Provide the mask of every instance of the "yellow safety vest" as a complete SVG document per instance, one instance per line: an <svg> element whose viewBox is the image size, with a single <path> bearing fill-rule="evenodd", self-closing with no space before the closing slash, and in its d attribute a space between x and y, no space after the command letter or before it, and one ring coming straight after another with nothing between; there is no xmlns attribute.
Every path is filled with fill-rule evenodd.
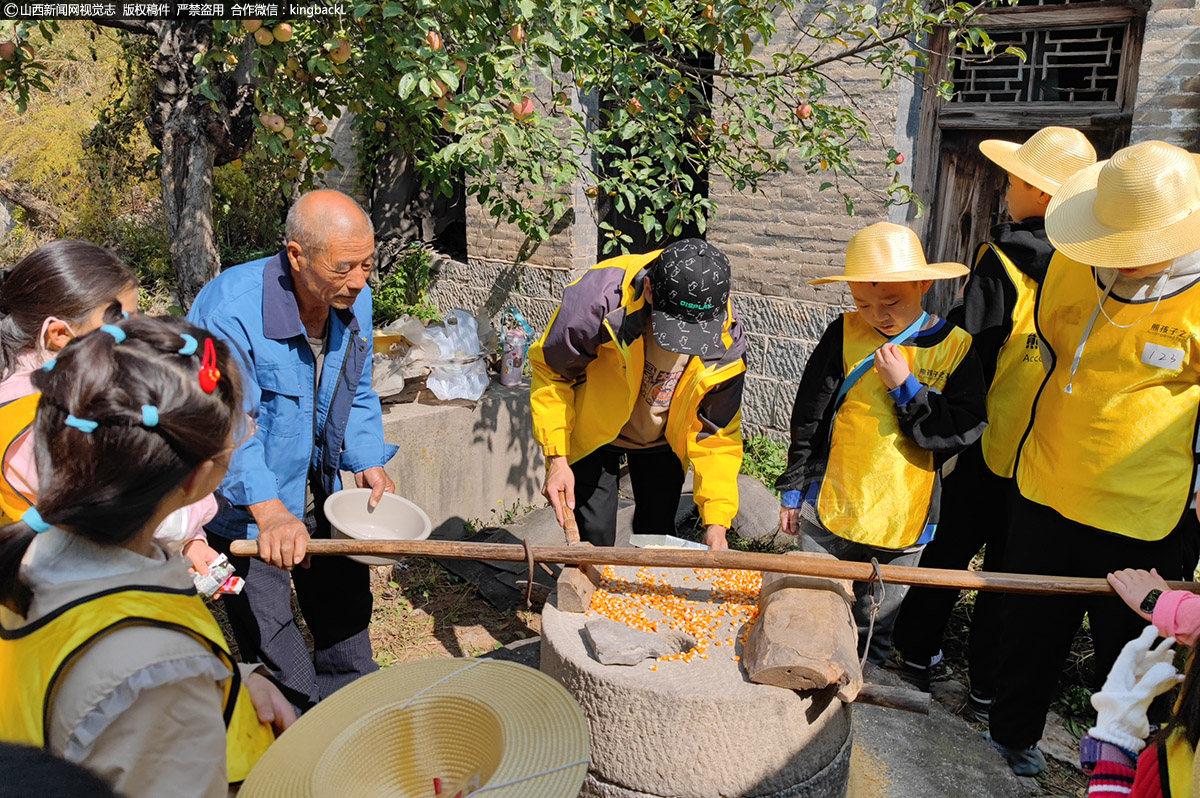
<svg viewBox="0 0 1200 798"><path fill-rule="evenodd" d="M1194 287L1160 301L1129 303L1110 297L1103 307L1116 326L1099 313L1087 339L1076 373L1071 378L1072 363L1100 293L1093 270L1055 253L1037 300L1037 327L1048 348L1053 366L1037 395L1031 421L1019 452L1015 473L1022 495L1072 520L1108 532L1146 541L1161 540L1177 526L1194 492L1196 428L1200 402L1200 291Z"/></svg>
<svg viewBox="0 0 1200 798"><path fill-rule="evenodd" d="M2 466L6 462L9 451L18 438L30 429L35 419L40 393L35 393L5 403L0 406L0 515L0 523L10 523L20 518L21 514L36 502L36 497L27 495L19 489L11 482Z"/></svg>
<svg viewBox="0 0 1200 798"><path fill-rule="evenodd" d="M829 456L816 504L821 524L839 537L867 545L899 550L918 542L927 524L936 476L934 454L918 446L901 430L894 403L877 371L872 367L849 389L833 420ZM932 389L943 392L948 379L969 352L972 336L953 326L943 341L933 347L900 346L915 378ZM843 375L848 375L855 365L888 341L856 313L843 314Z"/></svg>
<svg viewBox="0 0 1200 798"><path fill-rule="evenodd" d="M8 696L0 705L0 740L42 748L48 747L48 724L56 683L75 657L102 635L124 627L142 625L173 629L202 641L232 671L233 677L225 682L224 718L227 729L227 767L229 783L241 783L275 738L271 727L260 722L221 632L213 616L194 591L184 592L150 586L132 586L79 599L29 624L12 626L0 623L0 683L10 686ZM4 610L3 616L8 622L17 616Z"/></svg>
<svg viewBox="0 0 1200 798"><path fill-rule="evenodd" d="M995 374L986 398L988 424L983 433L981 444L984 461L993 473L1006 478L1012 477L1019 441L1028 424L1031 410L1037 391L1045 376L1034 320L1035 301L1038 284L1034 279L1025 274L994 244L988 244L980 250L980 258L989 247L998 258L1016 291L1016 302L1011 314L1011 331L998 351Z"/></svg>
<svg viewBox="0 0 1200 798"><path fill-rule="evenodd" d="M1182 798L1192 795L1192 777L1195 754L1182 729L1176 727L1165 741L1159 743L1158 748L1160 784L1163 798Z"/></svg>

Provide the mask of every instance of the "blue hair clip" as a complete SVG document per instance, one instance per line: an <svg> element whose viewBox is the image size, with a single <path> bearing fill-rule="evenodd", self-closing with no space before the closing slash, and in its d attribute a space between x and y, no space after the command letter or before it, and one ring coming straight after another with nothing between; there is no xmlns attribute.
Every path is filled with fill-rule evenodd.
<svg viewBox="0 0 1200 798"><path fill-rule="evenodd" d="M158 425L159 421L159 416L158 409L153 405L141 405L142 419L142 424L146 427L154 427Z"/></svg>
<svg viewBox="0 0 1200 798"><path fill-rule="evenodd" d="M42 366L42 370L47 372L52 371L55 367L57 362L56 359L52 359L45 362Z"/></svg>
<svg viewBox="0 0 1200 798"><path fill-rule="evenodd" d="M112 336L117 344L123 343L126 339L126 333L118 327L110 324L107 324L100 327L100 330Z"/></svg>
<svg viewBox="0 0 1200 798"><path fill-rule="evenodd" d="M185 344L178 350L178 354L186 356L190 356L194 355L198 348L198 342L193 336L186 334L180 334Z"/></svg>
<svg viewBox="0 0 1200 798"><path fill-rule="evenodd" d="M51 527L42 518L36 507L30 506L21 516L21 520L25 522L34 532L39 534L48 531Z"/></svg>
<svg viewBox="0 0 1200 798"><path fill-rule="evenodd" d="M95 431L98 426L98 422L91 420L77 418L73 414L68 414L65 424L69 426L89 434Z"/></svg>

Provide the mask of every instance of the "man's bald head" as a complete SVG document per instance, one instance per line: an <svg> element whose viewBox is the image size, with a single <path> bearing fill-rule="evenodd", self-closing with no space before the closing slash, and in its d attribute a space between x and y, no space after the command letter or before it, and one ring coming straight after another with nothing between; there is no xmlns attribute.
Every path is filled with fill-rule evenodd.
<svg viewBox="0 0 1200 798"><path fill-rule="evenodd" d="M308 192L299 197L289 210L286 221L285 235L287 242L297 242L307 253L318 254L326 252L331 240L374 238L374 230L372 220L355 200L342 192L330 189L320 189Z"/></svg>

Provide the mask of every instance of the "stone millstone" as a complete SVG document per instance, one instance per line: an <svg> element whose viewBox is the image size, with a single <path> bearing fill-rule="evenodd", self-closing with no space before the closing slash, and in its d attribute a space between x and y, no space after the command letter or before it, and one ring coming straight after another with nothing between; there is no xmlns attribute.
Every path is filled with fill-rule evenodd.
<svg viewBox="0 0 1200 798"><path fill-rule="evenodd" d="M584 629L593 654L598 661L605 665L635 665L649 658L657 658L689 649L695 644L680 635L670 637L634 629L622 623L605 618L595 618L586 622Z"/></svg>
<svg viewBox="0 0 1200 798"><path fill-rule="evenodd" d="M631 667L603 665L589 654L584 626L591 619L581 614L560 612L552 603L545 606L542 617L541 669L568 688L589 720L593 757L581 798L730 798L737 795L773 798L844 798L846 792L851 709L828 691L804 694L750 682L735 655L743 652L732 646L709 647L708 657L687 663L678 661ZM680 586L685 575L694 589L699 589L693 570L669 569L678 573L670 582ZM619 578L635 579L636 568L616 568Z"/></svg>

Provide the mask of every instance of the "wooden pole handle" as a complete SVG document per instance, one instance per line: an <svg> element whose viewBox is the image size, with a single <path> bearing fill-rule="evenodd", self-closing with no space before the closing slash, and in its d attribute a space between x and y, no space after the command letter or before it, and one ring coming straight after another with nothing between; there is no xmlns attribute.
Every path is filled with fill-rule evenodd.
<svg viewBox="0 0 1200 798"><path fill-rule="evenodd" d="M901 687L864 683L861 688L853 703L858 703L912 712L925 715L929 714L931 703L931 694Z"/></svg>
<svg viewBox="0 0 1200 798"><path fill-rule="evenodd" d="M534 561L570 565L619 565L659 567L733 569L794 574L854 581L874 581L874 570L870 563L730 550L647 549L582 546L532 546ZM1115 595L1106 579L988 572L881 565L878 569L885 583L917 586L1047 595ZM365 555L526 562L526 554L523 545L445 541L370 541L316 539L308 542L307 553L313 555ZM234 556L258 556L257 541L232 541L230 549ZM1200 593L1200 582L1167 582L1170 589Z"/></svg>
<svg viewBox="0 0 1200 798"><path fill-rule="evenodd" d="M580 535L573 509L568 506L565 490L560 490L558 495L563 515L563 521L562 525L568 545L575 544L580 542Z"/></svg>

